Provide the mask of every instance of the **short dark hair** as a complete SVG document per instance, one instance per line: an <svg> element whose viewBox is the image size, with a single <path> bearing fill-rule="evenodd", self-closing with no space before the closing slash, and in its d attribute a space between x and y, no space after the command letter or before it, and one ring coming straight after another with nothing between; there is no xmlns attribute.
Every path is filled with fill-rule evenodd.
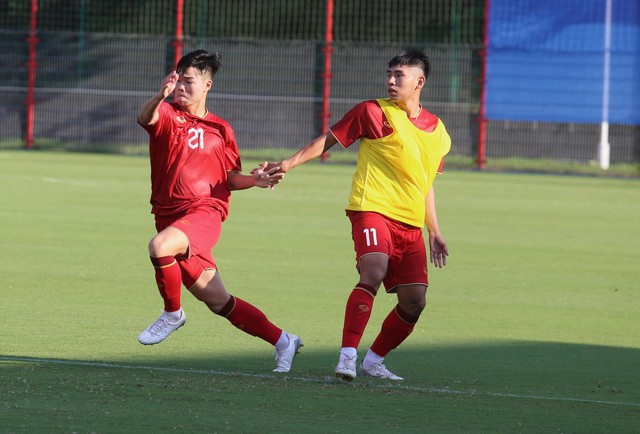
<svg viewBox="0 0 640 434"><path fill-rule="evenodd" d="M202 73L209 72L213 78L221 66L221 56L219 52L208 52L205 50L200 49L191 52L185 55L180 59L176 68L176 72L180 74L186 71L189 67L194 67Z"/></svg>
<svg viewBox="0 0 640 434"><path fill-rule="evenodd" d="M414 66L422 69L426 80L429 76L431 69L429 58L423 52L416 49L406 49L391 59L388 64L389 68L397 66Z"/></svg>

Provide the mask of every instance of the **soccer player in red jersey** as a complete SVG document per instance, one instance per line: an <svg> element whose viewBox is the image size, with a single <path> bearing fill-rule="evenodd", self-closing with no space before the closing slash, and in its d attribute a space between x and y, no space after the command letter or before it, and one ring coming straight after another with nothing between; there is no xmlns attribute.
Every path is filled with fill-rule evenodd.
<svg viewBox="0 0 640 434"><path fill-rule="evenodd" d="M212 255L211 250L220 237L222 223L227 217L231 191L256 187L266 188L275 186L284 175L275 168L264 170L264 165L248 175L242 174L241 163L234 132L229 124L206 109L206 98L213 85L213 79L220 66L220 54L197 50L185 55L179 62L176 69L162 80L160 91L141 107L137 120L150 136L149 146L151 169L151 202L157 233L150 241L148 247L159 291L164 301L164 309L160 317L139 335L138 341L145 345L157 344L185 323L186 317L181 307L181 284L214 313L225 318L242 331L262 339L275 346L277 365L273 372L288 372L295 356L303 344L300 338L277 327L256 307L228 293L222 282ZM172 92L175 98L173 104L164 101Z"/></svg>
<svg viewBox="0 0 640 434"><path fill-rule="evenodd" d="M279 163L271 163L263 169L278 167L284 172L319 156L338 142L345 148L359 140L358 159L346 213L351 221L359 281L351 292L346 305L340 356L335 375L349 382L356 377L357 349L370 316L374 299L382 283L388 293L396 293L398 302L383 322L380 332L362 361L360 369L364 375L391 380L403 380L385 367L383 359L409 336L425 307L428 282L426 250L421 228L426 225L429 236L430 261L438 268L445 266L448 249L437 220L433 184L436 173L442 170L443 157L450 151L451 141L441 120L420 106L420 95L430 71L429 58L418 50L407 50L392 58L388 65L386 84L389 98L365 101L356 105L325 133L310 142L291 157Z"/></svg>

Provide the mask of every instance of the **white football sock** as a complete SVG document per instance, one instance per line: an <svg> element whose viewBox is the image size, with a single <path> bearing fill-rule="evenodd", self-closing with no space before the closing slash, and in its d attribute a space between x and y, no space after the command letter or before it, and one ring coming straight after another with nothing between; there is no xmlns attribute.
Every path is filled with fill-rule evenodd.
<svg viewBox="0 0 640 434"><path fill-rule="evenodd" d="M357 349L353 347L345 347L341 348L341 357L357 358Z"/></svg>
<svg viewBox="0 0 640 434"><path fill-rule="evenodd" d="M384 361L384 357L382 357L378 355L370 349L369 349L365 357L362 362L363 366L368 367L375 363L381 363Z"/></svg>
<svg viewBox="0 0 640 434"><path fill-rule="evenodd" d="M282 351L288 347L289 343L289 338L286 332L283 330L279 339L275 345L276 350L278 351Z"/></svg>
<svg viewBox="0 0 640 434"><path fill-rule="evenodd" d="M171 323L177 323L182 317L182 308L179 309L179 310L172 312L163 311L163 316L167 318Z"/></svg>

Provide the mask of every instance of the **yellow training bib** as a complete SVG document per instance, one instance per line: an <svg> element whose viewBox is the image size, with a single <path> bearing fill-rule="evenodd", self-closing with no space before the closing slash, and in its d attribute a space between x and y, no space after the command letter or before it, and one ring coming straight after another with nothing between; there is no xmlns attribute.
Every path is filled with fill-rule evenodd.
<svg viewBox="0 0 640 434"><path fill-rule="evenodd" d="M387 98L377 100L393 131L390 135L377 139L360 139L356 171L354 175L347 210L378 212L390 218L418 227L423 227L425 216L425 199L433 182L442 159L451 149L451 139L440 119L434 132L426 132L413 125L404 111Z"/></svg>

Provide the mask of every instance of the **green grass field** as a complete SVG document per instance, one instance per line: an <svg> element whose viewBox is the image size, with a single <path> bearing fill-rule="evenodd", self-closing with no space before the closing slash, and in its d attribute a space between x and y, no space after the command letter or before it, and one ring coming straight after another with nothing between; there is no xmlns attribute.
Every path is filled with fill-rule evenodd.
<svg viewBox="0 0 640 434"><path fill-rule="evenodd" d="M386 359L388 367L406 379L401 384L360 378L348 385L332 377L340 340L344 303L357 278L348 222L343 211L354 166L310 164L296 169L273 191L254 189L233 193L230 216L214 253L227 289L260 307L277 325L302 336L306 344L289 375L274 375L272 347L233 328L184 291L183 303L189 319L186 325L160 345L145 347L137 343L137 334L156 318L162 307L147 254L147 243L154 231L148 203L149 185L148 160L142 157L3 150L0 154L2 253L0 276L3 306L0 336L0 432L88 433L159 432L519 433L640 433L640 180L448 171L436 180L439 219L451 253L446 269L432 271L428 307L410 338ZM365 351L394 302L394 297L379 293L361 351Z"/></svg>

